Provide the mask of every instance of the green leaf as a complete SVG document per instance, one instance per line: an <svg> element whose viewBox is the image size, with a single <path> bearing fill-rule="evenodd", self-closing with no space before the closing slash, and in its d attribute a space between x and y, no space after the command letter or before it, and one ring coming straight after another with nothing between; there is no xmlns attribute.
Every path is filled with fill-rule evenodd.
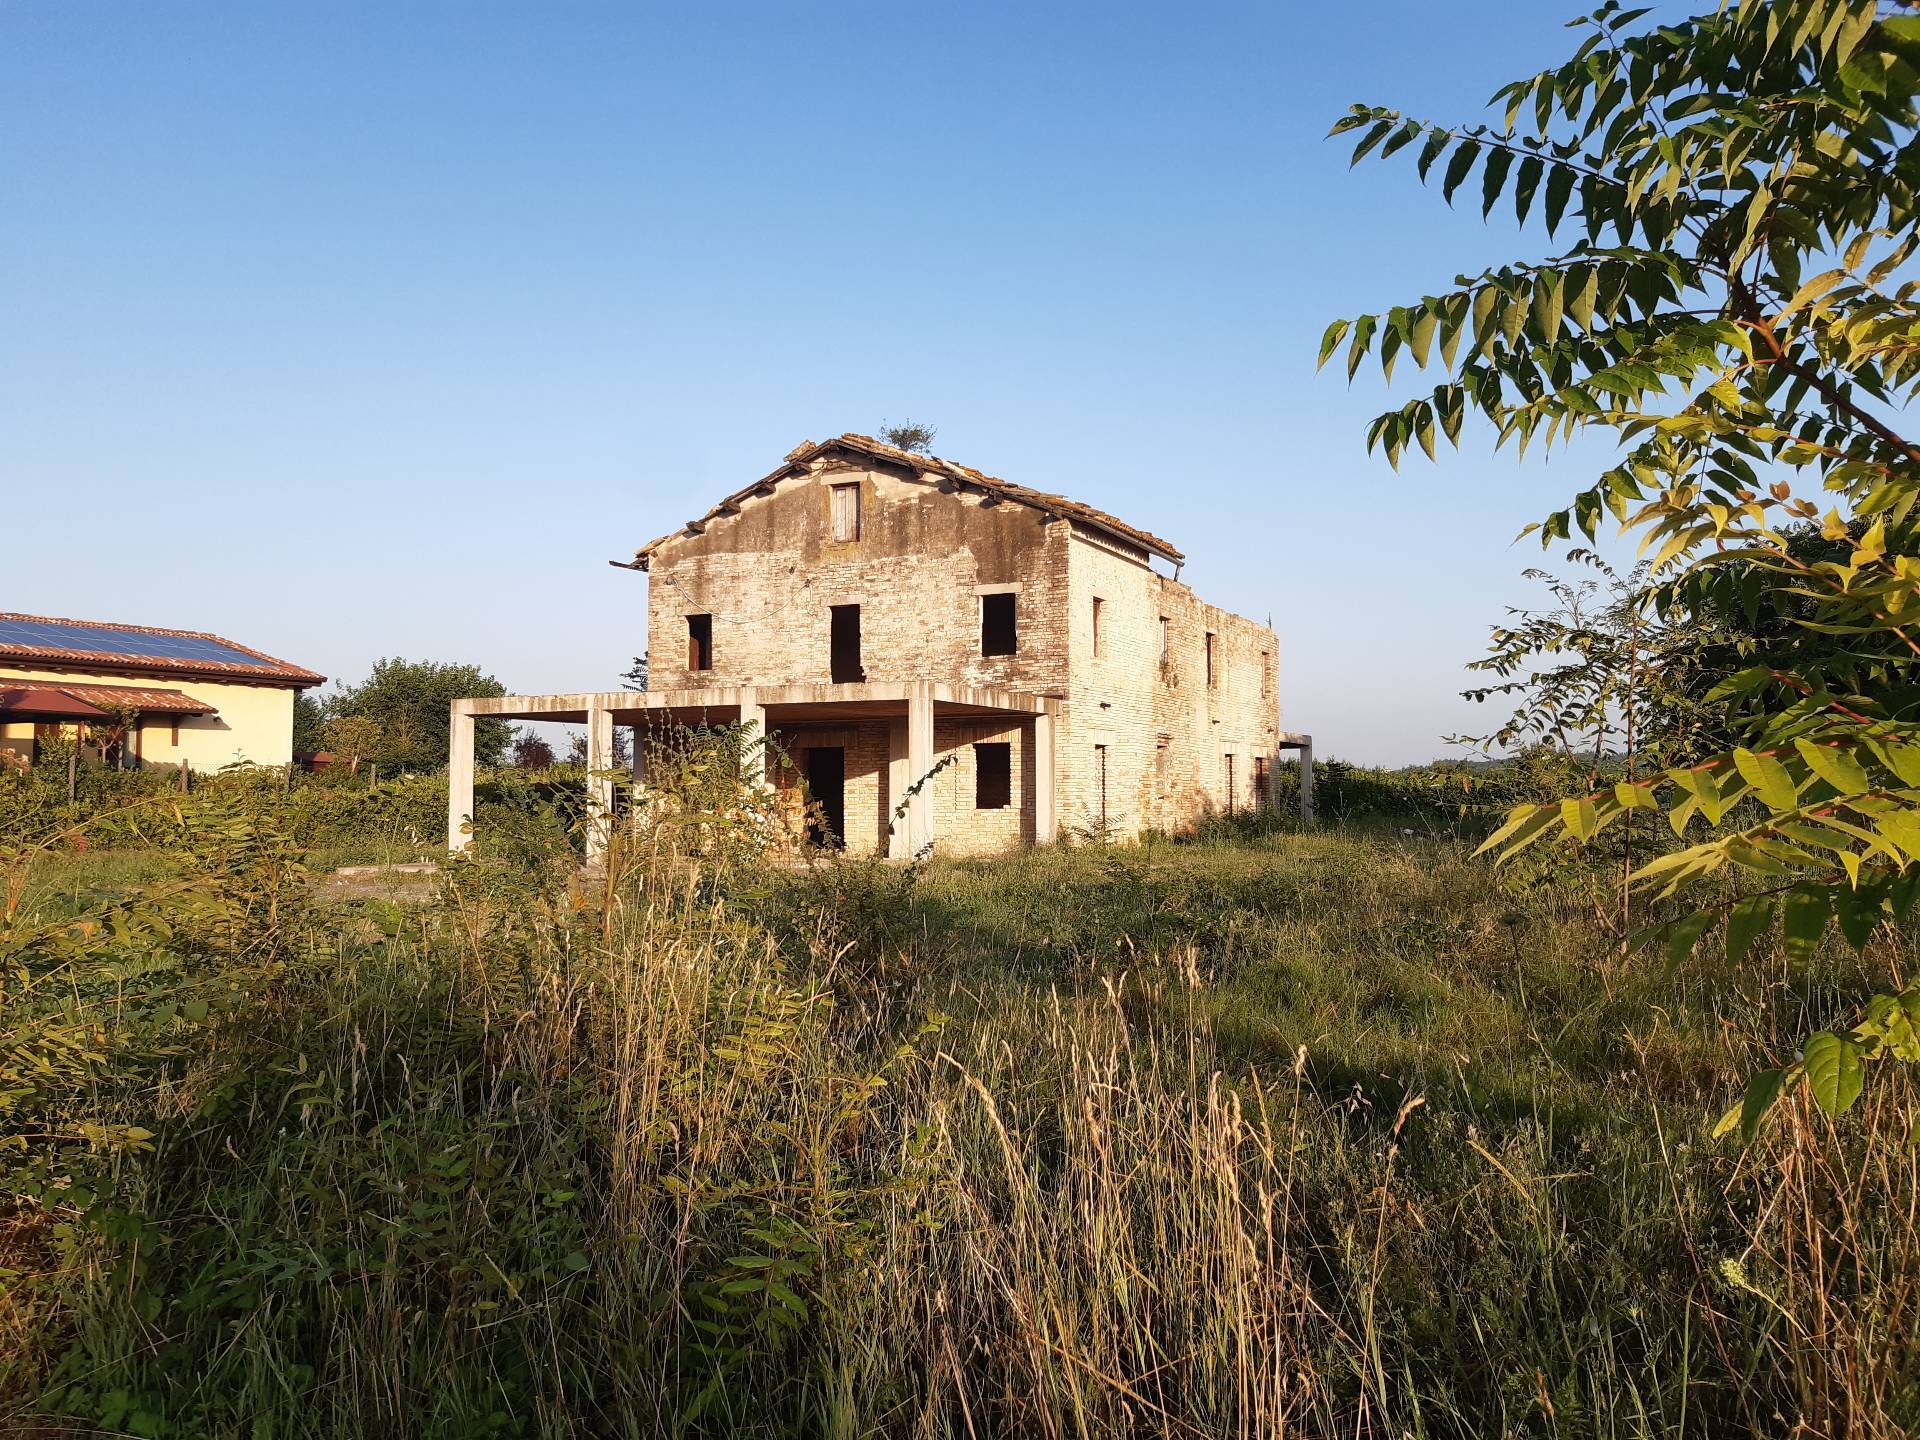
<svg viewBox="0 0 1920 1440"><path fill-rule="evenodd" d="M1503 148L1494 148L1489 152L1483 172L1482 192L1483 196L1483 218L1489 216L1501 193L1513 159L1512 152Z"/></svg>
<svg viewBox="0 0 1920 1440"><path fill-rule="evenodd" d="M1857 952L1864 950L1878 924L1884 917L1884 890L1877 886L1837 890L1833 897L1835 916L1842 934Z"/></svg>
<svg viewBox="0 0 1920 1440"><path fill-rule="evenodd" d="M1849 753L1835 746L1820 744L1801 737L1795 743L1797 750L1812 772L1827 783L1840 795L1859 795L1871 789L1872 785L1867 773Z"/></svg>
<svg viewBox="0 0 1920 1440"><path fill-rule="evenodd" d="M1566 313L1583 332L1591 333L1593 313L1598 294L1598 271L1592 266L1576 266L1568 270L1564 284Z"/></svg>
<svg viewBox="0 0 1920 1440"><path fill-rule="evenodd" d="M1430 305L1422 308L1412 324L1408 342L1409 349L1417 365L1424 369L1427 364L1432 340L1438 324L1436 313Z"/></svg>
<svg viewBox="0 0 1920 1440"><path fill-rule="evenodd" d="M1363 315L1355 322L1348 353L1347 370L1348 380L1352 380L1367 351L1377 327L1377 316Z"/></svg>
<svg viewBox="0 0 1920 1440"><path fill-rule="evenodd" d="M1801 885L1786 896L1783 929L1788 956L1798 961L1806 961L1813 956L1825 931L1830 915L1828 893L1823 887Z"/></svg>
<svg viewBox="0 0 1920 1440"><path fill-rule="evenodd" d="M1567 203L1573 189L1576 177L1572 168L1564 164L1555 164L1547 175L1544 214L1549 237L1554 232L1564 215Z"/></svg>
<svg viewBox="0 0 1920 1440"><path fill-rule="evenodd" d="M1725 935L1726 956L1730 964L1739 965L1747 958L1755 941L1773 922L1776 907L1773 897L1763 895L1747 896L1736 902L1730 910Z"/></svg>
<svg viewBox="0 0 1920 1440"><path fill-rule="evenodd" d="M1543 162L1539 155L1533 154L1522 159L1515 182L1514 193L1516 221L1523 226L1542 177Z"/></svg>
<svg viewBox="0 0 1920 1440"><path fill-rule="evenodd" d="M1595 805L1592 800L1583 798L1568 798L1560 801L1560 816L1567 830L1578 840L1584 842L1600 829Z"/></svg>
<svg viewBox="0 0 1920 1440"><path fill-rule="evenodd" d="M1736 766L1764 803L1777 812L1797 809L1799 802L1798 789L1783 765L1774 757L1738 748L1733 752Z"/></svg>
<svg viewBox="0 0 1920 1440"><path fill-rule="evenodd" d="M1859 1043L1825 1030L1809 1037L1804 1050L1803 1063L1806 1082L1816 1102L1827 1115L1836 1117L1845 1113L1856 1101L1864 1088L1864 1063Z"/></svg>
<svg viewBox="0 0 1920 1440"><path fill-rule="evenodd" d="M1558 337L1562 318L1561 277L1558 273L1549 271L1540 273L1535 279L1532 298L1533 319L1545 343L1552 344Z"/></svg>
<svg viewBox="0 0 1920 1440"><path fill-rule="evenodd" d="M1480 150L1478 143L1472 140L1462 140L1449 162L1443 181L1442 198L1450 205L1455 192L1464 181L1471 170Z"/></svg>
<svg viewBox="0 0 1920 1440"><path fill-rule="evenodd" d="M1751 1143L1766 1115L1777 1101L1784 1084L1786 1072L1777 1068L1762 1071L1753 1076L1745 1089L1741 1103L1728 1112L1713 1129L1714 1139L1722 1138L1737 1128L1743 1144Z"/></svg>
<svg viewBox="0 0 1920 1440"><path fill-rule="evenodd" d="M1392 120L1383 120L1374 125L1355 147L1350 160L1350 170L1396 128Z"/></svg>
<svg viewBox="0 0 1920 1440"><path fill-rule="evenodd" d="M1350 329L1351 321L1339 318L1330 324L1323 336L1319 352L1317 368L1322 367Z"/></svg>
<svg viewBox="0 0 1920 1440"><path fill-rule="evenodd" d="M1701 910L1670 923L1666 928L1666 938L1670 965L1677 967L1691 956L1701 936L1714 918L1713 911Z"/></svg>

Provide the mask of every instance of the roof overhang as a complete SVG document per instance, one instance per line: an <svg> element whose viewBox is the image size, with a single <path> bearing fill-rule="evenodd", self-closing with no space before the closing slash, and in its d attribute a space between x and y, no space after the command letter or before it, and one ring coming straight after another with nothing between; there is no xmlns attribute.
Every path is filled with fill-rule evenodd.
<svg viewBox="0 0 1920 1440"><path fill-rule="evenodd" d="M107 718L107 712L54 688L36 686L0 687L0 718L18 719L73 720L95 720Z"/></svg>

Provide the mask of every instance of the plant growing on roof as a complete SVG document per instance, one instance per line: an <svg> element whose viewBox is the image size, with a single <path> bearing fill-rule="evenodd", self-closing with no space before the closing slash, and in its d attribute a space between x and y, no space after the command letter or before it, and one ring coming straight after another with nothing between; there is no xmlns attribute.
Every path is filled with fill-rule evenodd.
<svg viewBox="0 0 1920 1440"><path fill-rule="evenodd" d="M887 443L910 453L930 454L932 445L937 433L934 427L908 419L898 424L883 422L879 430L879 437Z"/></svg>
<svg viewBox="0 0 1920 1440"><path fill-rule="evenodd" d="M1711 695L1734 706L1744 742L1725 753L1551 805L1519 807L1487 844L1507 859L1551 835L1584 844L1635 810L1663 810L1682 845L1639 866L1633 884L1666 897L1728 872L1746 879L1743 899L1690 913L1663 930L1676 957L1724 918L1727 952L1738 959L1777 920L1792 954L1808 954L1833 920L1856 946L1920 894L1920 447L1895 426L1920 380L1920 290L1908 267L1920 230L1920 19L1911 0L1749 0L1671 24L1634 28L1648 13L1609 2L1573 23L1587 33L1567 62L1497 90L1500 125L1438 126L1376 106L1356 105L1333 130L1359 133L1353 159L1410 151L1450 202L1478 168L1483 215L1503 200L1572 240L1560 253L1461 276L1448 292L1330 326L1319 347L1322 364L1344 345L1349 378L1372 355L1389 378L1401 357L1441 372L1438 386L1371 422L1367 440L1396 464L1411 445L1432 456L1438 434L1456 445L1468 409L1481 413L1503 443L1554 445L1596 427L1616 432L1621 460L1536 528L1544 543L1594 532L1609 513L1651 553L1654 610L1751 621L1763 604L1841 645L1786 652L1728 677ZM1811 1036L1797 1064L1759 1077L1727 1124L1751 1132L1786 1084L1804 1082L1827 1112L1844 1112L1859 1095L1867 1064L1889 1056L1920 1063L1920 986L1876 998L1855 1026ZM1833 557L1796 553L1791 527L1816 520Z"/></svg>

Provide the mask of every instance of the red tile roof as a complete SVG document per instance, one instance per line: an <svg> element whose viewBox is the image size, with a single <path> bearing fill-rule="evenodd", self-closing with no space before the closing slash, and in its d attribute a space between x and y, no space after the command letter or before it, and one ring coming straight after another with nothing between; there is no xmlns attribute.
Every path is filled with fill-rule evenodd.
<svg viewBox="0 0 1920 1440"><path fill-rule="evenodd" d="M940 458L901 449L865 435L850 432L823 442L806 441L787 455L784 465L767 476L725 498L690 526L697 526L734 512L741 501L771 485L804 472L812 460L837 449L909 467L919 474L937 476L954 484L1078 522L1131 546L1176 563L1184 561L1183 553L1155 534L1133 527L1107 513L1068 498L1022 486ZM652 551L691 529L684 528L639 548L631 567L645 569Z"/></svg>
<svg viewBox="0 0 1920 1440"><path fill-rule="evenodd" d="M0 666L68 668L121 674L132 673L169 678L193 678L304 689L322 684L327 677L211 633L4 612L0 612ZM202 642L253 658L248 662L231 662L205 656L162 655L131 650L115 635L164 637L187 642ZM4 632L4 621L75 628L100 632L99 648L81 644L60 645L10 639Z"/></svg>
<svg viewBox="0 0 1920 1440"><path fill-rule="evenodd" d="M0 717L9 715L39 719L105 719L105 712L91 704L73 697L58 689L40 686L0 687Z"/></svg>
<svg viewBox="0 0 1920 1440"><path fill-rule="evenodd" d="M103 685L63 685L57 687L65 694L93 706L135 710L144 713L168 713L186 715L210 715L218 713L217 708L177 690L168 688Z"/></svg>

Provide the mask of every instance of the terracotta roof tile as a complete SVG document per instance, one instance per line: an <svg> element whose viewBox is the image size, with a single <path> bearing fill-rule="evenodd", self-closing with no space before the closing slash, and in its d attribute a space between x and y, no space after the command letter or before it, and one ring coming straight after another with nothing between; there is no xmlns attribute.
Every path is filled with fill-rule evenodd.
<svg viewBox="0 0 1920 1440"><path fill-rule="evenodd" d="M168 688L106 685L77 685L63 684L57 687L62 693L96 707L133 709L144 713L170 713L190 715L218 714L216 707L177 690Z"/></svg>
<svg viewBox="0 0 1920 1440"><path fill-rule="evenodd" d="M780 469L728 496L699 519L672 534L658 538L635 552L634 568L644 568L651 553L666 542L712 520L733 513L742 500L805 469L814 460L833 450L848 451L908 467L921 475L937 475L955 483L1088 526L1133 547L1177 563L1184 560L1183 553L1158 536L1128 524L1107 513L1071 499L1010 482L938 457L910 452L865 435L850 432L823 442L806 441L787 454Z"/></svg>

